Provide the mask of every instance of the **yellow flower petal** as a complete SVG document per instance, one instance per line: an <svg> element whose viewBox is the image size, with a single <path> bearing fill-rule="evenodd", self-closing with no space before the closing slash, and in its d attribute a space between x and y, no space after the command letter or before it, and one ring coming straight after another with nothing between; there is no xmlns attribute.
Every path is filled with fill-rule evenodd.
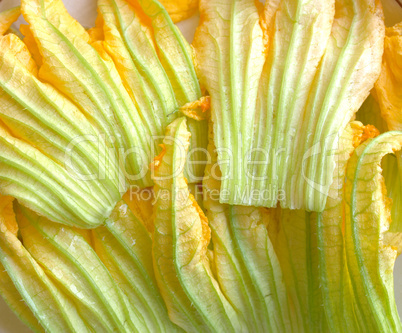
<svg viewBox="0 0 402 333"><path fill-rule="evenodd" d="M198 8L198 4L199 0L160 0L161 3L166 9L173 21L174 22L179 22L188 18L195 14Z"/></svg>
<svg viewBox="0 0 402 333"><path fill-rule="evenodd" d="M20 6L4 11L0 13L0 36L5 34L9 29L14 22L18 19L21 13L20 12Z"/></svg>
<svg viewBox="0 0 402 333"><path fill-rule="evenodd" d="M234 307L247 326L248 331L252 332L267 331L287 331L291 329L289 320L290 316L286 290L283 284L283 276L269 237L264 217L266 212L254 207L231 206L219 202L221 172L217 163L217 154L213 142L212 123L210 129L208 150L211 159L206 168L203 184L204 196L204 202L211 231L213 246L213 269L224 294ZM271 295L265 298L264 295Z"/></svg>
<svg viewBox="0 0 402 333"><path fill-rule="evenodd" d="M154 208L155 224L153 252L155 272L159 287L166 302L171 320L186 330L216 330L217 327L224 332L237 332L242 330L242 324L231 305L226 299L212 273L207 253L207 247L210 241L210 232L206 218L193 197L189 192L183 173L189 142L190 134L186 128L185 118L179 118L167 127L164 143L167 150L158 166L154 166L155 197L156 201Z"/></svg>
<svg viewBox="0 0 402 333"><path fill-rule="evenodd" d="M37 67L24 43L14 33L0 37L0 114L1 140L0 161L1 167L0 193L11 194L33 210L58 222L83 226L94 226L106 218L120 197L120 191L126 184L119 184L118 176L121 172L116 162L109 160L107 147L99 138L97 133L75 105L51 86L40 81L37 77ZM82 197L86 197L86 202L82 202ZM12 178L16 182L10 185ZM18 179L17 174L23 178Z"/></svg>
<svg viewBox="0 0 402 333"><path fill-rule="evenodd" d="M345 189L346 209L346 225L345 232L346 256L356 304L355 309L357 318L365 318L360 323L362 331L398 331L402 329L394 298L393 279L392 273L395 260L400 250L402 234L395 234L390 230L391 222L391 207L392 202L387 196L387 192L381 171L381 160L385 155L399 151L402 145L402 132L387 132L374 139L368 140L357 148L348 164L347 171L347 180Z"/></svg>
<svg viewBox="0 0 402 333"><path fill-rule="evenodd" d="M211 114L214 125L215 143L219 153L218 160L223 174L221 202L232 204L274 207L280 202L281 207L314 211L323 211L332 180L337 139L367 96L379 74L385 28L379 2L374 0L361 0L354 2L338 0L302 1L266 1L263 13L252 0L236 1L215 1L205 0L200 2L201 20L194 41L197 67L201 84L211 95ZM269 187L272 193L268 198L262 195ZM251 195L257 191L261 195Z"/></svg>
<svg viewBox="0 0 402 333"><path fill-rule="evenodd" d="M387 28L386 32L384 52L382 63L382 67L380 76L375 86L375 92L381 111L381 115L385 121L389 130L402 130L402 93L401 89L402 83L402 22L391 28Z"/></svg>
<svg viewBox="0 0 402 333"><path fill-rule="evenodd" d="M145 125L156 140L153 153L157 155L160 151L158 145L162 140L167 125L179 115L177 111L180 106L186 103L193 102L201 97L200 87L194 69L188 44L182 37L176 26L171 22L166 12L161 5L154 0L134 2L123 0L100 0L98 4L99 16L96 29L102 28L105 49L111 55L125 87L140 113ZM195 163L189 163L187 175L190 182L199 182L203 174L205 156L196 151L190 157ZM198 149L206 147L206 122L201 123L191 120L189 125L192 135L191 146Z"/></svg>
<svg viewBox="0 0 402 333"><path fill-rule="evenodd" d="M129 191L123 196L123 199L128 206L135 217L139 219L149 232L152 234L154 230L153 219L153 207L154 197L152 188L139 189L138 187L130 187Z"/></svg>
<svg viewBox="0 0 402 333"><path fill-rule="evenodd" d="M178 328L169 320L167 309L159 292L153 269L152 260L152 241L151 236L140 221L132 214L128 205L122 201L117 204L106 226L94 229L93 233L94 247L98 255L105 265L122 291L126 294L131 303L136 305L134 310L142 320L142 327L138 327L139 332L148 331L152 332L161 331L174 332Z"/></svg>
<svg viewBox="0 0 402 333"><path fill-rule="evenodd" d="M32 311L43 327L45 331L66 332L72 330L82 332L90 332L84 321L80 317L74 304L53 282L25 248L13 230L8 227L10 225L16 225L15 216L10 217L9 213L12 205L12 200L6 199L9 203L1 208L0 215L0 260L21 296ZM4 209L10 210L3 216ZM5 197L0 197L2 203ZM11 221L5 221L11 218Z"/></svg>
<svg viewBox="0 0 402 333"><path fill-rule="evenodd" d="M42 62L39 73L41 79L51 83L72 100L91 123L105 138L106 142L115 148L120 162L125 172L125 176L128 182L144 186L151 186L151 179L147 176L148 166L151 158L151 144L150 135L123 85L113 63L103 60L96 50L90 45L91 39L87 31L75 20L68 14L61 0L22 0L21 5L22 14L29 24L29 28L39 49L42 56Z"/></svg>
<svg viewBox="0 0 402 333"><path fill-rule="evenodd" d="M131 315L125 303L123 292L119 288L90 245L82 235L71 228L57 224L36 215L27 209L17 206L17 219L20 229L22 240L25 247L36 261L43 267L47 274L57 285L61 286L67 296L73 300L88 329L92 329L98 332L118 331L125 332L130 332L137 327L139 319Z"/></svg>
<svg viewBox="0 0 402 333"><path fill-rule="evenodd" d="M0 293L3 298L7 304L23 323L27 325L30 329L36 333L45 332L44 330L27 305L16 288L12 280L0 262Z"/></svg>

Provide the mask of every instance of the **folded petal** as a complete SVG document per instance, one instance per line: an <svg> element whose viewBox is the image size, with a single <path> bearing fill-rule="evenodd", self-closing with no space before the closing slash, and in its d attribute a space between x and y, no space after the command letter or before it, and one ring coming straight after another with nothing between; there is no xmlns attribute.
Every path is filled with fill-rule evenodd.
<svg viewBox="0 0 402 333"><path fill-rule="evenodd" d="M49 85L37 80L37 67L25 45L16 35L10 34L0 38L0 56L1 60L0 75L0 119L15 137L22 140L38 150L49 159L68 171L69 177L81 180L82 189L90 188L94 190L87 196L93 196L100 205L107 209L113 208L120 196L120 192L124 187L124 183L119 182L119 174L122 174L116 162L109 160L107 147L92 126L76 107L71 102Z"/></svg>
<svg viewBox="0 0 402 333"><path fill-rule="evenodd" d="M211 159L207 166L203 183L204 197L204 202L211 231L213 246L213 265L214 271L223 293L233 306L236 311L245 322L249 331L291 331L289 319L289 306L287 298L287 293L282 282L283 278L279 264L268 234L265 218L266 213L258 208L253 208L227 205L219 202L221 172L217 163L217 155L213 140L212 125L211 123L208 151Z"/></svg>
<svg viewBox="0 0 402 333"><path fill-rule="evenodd" d="M153 233L154 228L153 215L153 211L154 195L153 188L149 188L141 189L137 187L130 187L129 191L123 196L123 199L128 206L135 217L145 226L149 233Z"/></svg>
<svg viewBox="0 0 402 333"><path fill-rule="evenodd" d="M4 35L9 29L13 23L17 20L21 13L20 12L20 7L18 6L2 12L0 14L0 35Z"/></svg>
<svg viewBox="0 0 402 333"><path fill-rule="evenodd" d="M306 155L299 155L295 173L299 173L303 176L298 178L298 190L291 192L299 199L297 206L314 211L322 211L325 206L326 199L332 180L338 142L338 138L352 119L368 95L379 75L383 50L384 26L381 6L378 1L342 1L335 1L335 16L328 44L313 83L303 123L299 128L303 128L302 136L295 140L295 151ZM287 191L291 189L289 181Z"/></svg>
<svg viewBox="0 0 402 333"><path fill-rule="evenodd" d="M32 256L45 270L47 274L57 285L61 286L67 295L73 300L76 305L81 317L86 321L88 329L92 328L97 332L107 332L112 331L131 332L137 325L138 318L132 316L126 306L123 294L108 271L84 237L72 228L58 225L36 215L32 212L22 207L17 207L17 220L25 248L29 251Z"/></svg>
<svg viewBox="0 0 402 333"><path fill-rule="evenodd" d="M194 198L189 192L183 173L189 142L190 134L186 128L185 118L179 118L167 127L166 135L164 141L165 149L161 156L154 161L154 175L156 203L154 207L155 221L155 229L153 237L153 253L155 272L159 287L166 302L171 320L186 330L193 331L210 331L237 332L242 329L241 323L230 303L226 299L212 273L207 253L207 249L210 239L210 231L207 220Z"/></svg>
<svg viewBox="0 0 402 333"><path fill-rule="evenodd" d="M402 67L401 63L402 59L402 22L393 27L387 28L384 44L384 54L382 60L381 74L375 86L375 91L381 111L381 115L387 124L389 130L402 130L402 94L400 88L402 84Z"/></svg>
<svg viewBox="0 0 402 333"><path fill-rule="evenodd" d="M355 309L356 315L363 331L373 332L377 331L397 332L401 330L401 324L395 302L393 284L393 267L401 245L401 234L395 234L390 229L391 223L391 201L387 196L387 191L381 171L381 159L388 154L398 154L402 144L402 134L398 132L387 132L374 139L368 140L357 148L348 164L347 171L347 179L345 191L346 209L345 237L346 241L346 257L356 304Z"/></svg>
<svg viewBox="0 0 402 333"><path fill-rule="evenodd" d="M350 280L346 262L345 251L344 226L345 207L344 200L344 187L347 162L354 150L360 143L360 141L367 139L364 132L370 129L362 127L362 124L358 122L352 122L347 126L340 139L336 160L336 166L334 172L333 182L330 188L325 210L322 213L314 214L313 220L316 225L316 244L318 252L319 280L320 286L322 293L322 303L328 325L334 332L346 332L359 329L353 309L354 303Z"/></svg>
<svg viewBox="0 0 402 333"><path fill-rule="evenodd" d="M2 265L0 263L0 294L11 310L16 314L18 318L34 332L37 333L41 332L45 332L43 328L39 323L32 312L27 305L16 288L12 280Z"/></svg>
<svg viewBox="0 0 402 333"><path fill-rule="evenodd" d="M102 29L105 48L111 55L127 90L144 120L144 124L155 139L157 144L161 142L167 125L178 116L177 109L185 103L191 102L201 97L201 93L187 42L183 38L162 7L154 1L140 1L112 0L103 0L98 2L100 16L97 29ZM198 149L206 147L206 122L197 122L189 119L189 126L192 133L191 146ZM199 181L202 176L204 166L201 162L206 158L196 152L189 156L190 160L194 159L195 163L189 163L187 175L190 182ZM161 150L156 145L156 156Z"/></svg>
<svg viewBox="0 0 402 333"><path fill-rule="evenodd" d="M16 288L45 331L64 332L76 331L81 332L91 332L84 321L81 317L73 301L50 279L42 268L25 248L19 239L16 234L18 227L12 207L13 201L9 199L6 205L1 204L0 223L0 262L6 270L9 276L13 281ZM0 197L1 203L4 203L4 197ZM2 214L6 210L11 213Z"/></svg>
<svg viewBox="0 0 402 333"><path fill-rule="evenodd" d="M0 264L0 294L8 305L19 318L31 329L35 332L44 332L43 328L38 321L16 288L13 281L1 263ZM16 223L13 208L13 197L0 196L0 219L6 226L11 233L17 236L18 231L18 227Z"/></svg>
<svg viewBox="0 0 402 333"><path fill-rule="evenodd" d="M299 196L294 197L294 184L301 178L301 174L297 174L297 161L304 151L300 146L296 149L294 145L301 143L300 138L305 128L302 122L310 113L306 106L316 73L327 45L334 17L335 1L325 0L316 2L302 1L266 2L263 18L267 25L269 39L267 56L261 78L257 103L257 113L256 117L257 125L255 146L267 155L264 164L254 166L254 170L250 169L252 180L251 188L263 189L269 187L273 189L269 198L260 198L255 204L274 208L279 199L282 208L306 208L310 210Z"/></svg>
<svg viewBox="0 0 402 333"><path fill-rule="evenodd" d="M197 11L198 7L198 0L161 0L160 2L166 9L173 21L174 22L179 22L186 19L190 17Z"/></svg>
<svg viewBox="0 0 402 333"><path fill-rule="evenodd" d="M162 297L159 291L155 277L152 262L152 239L142 222L135 217L126 203L120 202L114 210L108 221L106 226L94 229L93 233L94 247L98 255L109 271L120 288L127 296L131 303L135 305L135 310L142 319L143 323L143 327L140 331L157 332L155 331L170 332L179 330L169 319L167 310Z"/></svg>
<svg viewBox="0 0 402 333"><path fill-rule="evenodd" d="M97 130L106 137L107 142L113 146L129 182L138 184L142 186L150 185L150 180L147 176L148 166L151 159L151 148L152 144L149 133L143 125L143 121L135 106L132 102L119 77L113 63L98 53L96 49L90 45L90 37L86 30L68 14L61 0L37 0L33 1L21 1L21 11L29 24L29 28L40 51L43 61L39 73L40 78L53 84L79 106L80 110Z"/></svg>
<svg viewBox="0 0 402 333"><path fill-rule="evenodd" d="M294 209L299 208L311 211L323 211L332 180L336 147L340 135L367 96L379 73L383 44L384 28L381 9L377 1L338 1L324 0L319 2L301 1L267 1L261 16L253 1L215 3L210 1L200 2L201 24L197 31L194 43L201 84L210 92L215 141L218 151L218 160L223 176L220 202L224 203L273 207L280 201L281 207Z"/></svg>
<svg viewBox="0 0 402 333"><path fill-rule="evenodd" d="M108 204L99 201L94 192L98 190L93 184L78 179L64 168L32 146L21 140L12 136L8 130L0 124L0 194L9 195L17 199L20 203L45 216L56 222L88 228L102 224L113 208Z"/></svg>
<svg viewBox="0 0 402 333"><path fill-rule="evenodd" d="M223 1L200 1L201 20L193 44L195 51L196 66L201 85L207 90L211 97L211 114L214 126L214 135L215 145L218 150L218 162L223 175L222 186L222 193L229 192L227 197L221 196L221 202L247 204L235 196L235 189L243 190L246 186L248 180L244 171L245 160L252 148L254 119L256 112L256 99L259 81L265 58L264 51L263 32L259 23L260 19L258 9L252 0L233 1L227 0Z"/></svg>

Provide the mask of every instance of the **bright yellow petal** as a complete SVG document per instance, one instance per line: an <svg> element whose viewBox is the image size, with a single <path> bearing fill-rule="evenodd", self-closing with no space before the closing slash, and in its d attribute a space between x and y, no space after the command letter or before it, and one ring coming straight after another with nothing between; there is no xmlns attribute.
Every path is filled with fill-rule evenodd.
<svg viewBox="0 0 402 333"><path fill-rule="evenodd" d="M20 6L4 11L0 13L0 36L5 34L12 24L17 20L21 13L20 12Z"/></svg>
<svg viewBox="0 0 402 333"><path fill-rule="evenodd" d="M179 22L188 18L192 16L196 12L198 8L198 4L199 0L160 0L161 3L166 9L173 21L174 22Z"/></svg>
<svg viewBox="0 0 402 333"><path fill-rule="evenodd" d="M128 206L135 217L139 219L150 233L152 234L154 230L153 219L153 204L154 200L153 189L149 188L141 189L137 187L130 187L129 191L123 196L123 199Z"/></svg>
<svg viewBox="0 0 402 333"><path fill-rule="evenodd" d="M32 33L28 25L23 24L20 26L20 30L24 37L23 41L27 47L33 58L38 66L42 66L43 62L42 56Z"/></svg>
<svg viewBox="0 0 402 333"><path fill-rule="evenodd" d="M20 38L13 34L9 34L0 38L1 48L1 57L8 57L8 59L3 59L3 62L8 62L9 66L22 67L28 71L34 76L37 76L38 68L29 51Z"/></svg>
<svg viewBox="0 0 402 333"><path fill-rule="evenodd" d="M402 130L402 92L401 88L402 84L402 23L399 24L391 28L386 29L385 45L382 63L382 68L380 76L375 86L375 92L380 106L382 118L386 121L389 130Z"/></svg>
<svg viewBox="0 0 402 333"><path fill-rule="evenodd" d="M208 149L210 160L206 168L203 184L204 196L204 203L211 230L213 246L213 260L211 264L224 294L245 322L249 332L270 331L286 331L290 330L287 294L284 289L282 273L272 246L263 217L265 213L258 208L252 208L223 204L219 202L221 172L217 163L217 154L213 142L212 123L210 129ZM262 296L268 294L273 295L269 299Z"/></svg>
<svg viewBox="0 0 402 333"><path fill-rule="evenodd" d="M99 204L95 198L90 198L90 194L81 186L76 181L66 170L32 146L12 136L0 122L0 151L1 155L0 164L0 194L7 195L17 198L19 202L35 211L39 212L55 221L66 224L71 224L79 226L97 226L109 213L105 210L105 206ZM82 197L86 197L88 201L82 202ZM71 191L76 194L71 195Z"/></svg>
<svg viewBox="0 0 402 333"><path fill-rule="evenodd" d="M104 24L102 15L99 12L98 15L96 19L95 26L87 30L88 34L89 34L91 43L98 41L103 41L105 37L104 34L103 28L103 24Z"/></svg>

